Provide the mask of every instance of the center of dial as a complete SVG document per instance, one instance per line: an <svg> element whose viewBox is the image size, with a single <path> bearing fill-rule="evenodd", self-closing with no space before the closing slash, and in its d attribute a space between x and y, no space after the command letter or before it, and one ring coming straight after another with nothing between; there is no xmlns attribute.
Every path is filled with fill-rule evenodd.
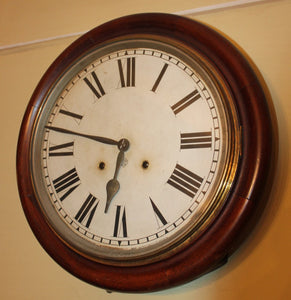
<svg viewBox="0 0 291 300"><path fill-rule="evenodd" d="M124 205L138 209L137 203L145 201L155 192L162 189L174 168L179 154L179 131L177 127L175 116L166 101L153 92L140 89L136 88L118 89L102 97L102 99L93 105L89 112L84 116L80 127L80 131L108 137L130 144L124 148L124 161L118 173L118 180L120 184L120 189L112 201L112 206L119 205ZM113 175L115 171L118 147L92 142L79 138L75 142L75 148L76 168L83 184L87 186L91 194L100 199L99 205L105 205L106 197L106 184ZM107 166L100 169L100 162L103 162L102 166Z"/></svg>

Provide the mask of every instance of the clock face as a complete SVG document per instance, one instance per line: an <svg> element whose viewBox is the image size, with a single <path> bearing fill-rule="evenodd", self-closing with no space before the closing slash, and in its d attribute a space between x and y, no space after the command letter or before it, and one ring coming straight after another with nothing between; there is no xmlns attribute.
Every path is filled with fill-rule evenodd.
<svg viewBox="0 0 291 300"><path fill-rule="evenodd" d="M33 180L40 204L49 223L62 240L78 252L95 260L113 264L144 264L170 255L185 245L210 223L224 202L234 176L237 157L237 141L231 140L237 129L236 120L230 117L232 108L227 103L227 93L222 92L221 83L214 79L206 64L199 56L161 42L146 38L135 40L131 39L109 43L85 55L73 64L58 81L48 95L37 120L32 145L32 160Z"/></svg>
<svg viewBox="0 0 291 300"><path fill-rule="evenodd" d="M167 14L138 14L113 20L90 31L64 50L46 72L32 95L22 122L17 149L17 181L22 205L28 221L35 235L48 254L65 269L82 280L109 290L128 292L143 292L156 291L185 283L221 266L253 228L266 203L276 161L276 120L257 70L239 50L221 35L205 25L189 19Z"/></svg>

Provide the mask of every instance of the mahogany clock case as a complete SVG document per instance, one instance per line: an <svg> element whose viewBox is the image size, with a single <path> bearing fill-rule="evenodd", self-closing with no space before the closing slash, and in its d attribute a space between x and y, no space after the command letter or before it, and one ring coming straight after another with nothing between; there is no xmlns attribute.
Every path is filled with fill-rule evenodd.
<svg viewBox="0 0 291 300"><path fill-rule="evenodd" d="M55 261L72 274L89 283L110 290L126 292L147 292L159 290L179 285L194 279L216 268L225 262L247 236L257 221L267 201L276 153L276 123L266 89L255 66L231 42L216 31L205 25L190 19L167 14L137 14L116 19L93 29L71 44L54 62L41 79L31 98L24 116L19 136L17 152L17 177L20 197L25 214L32 230L42 246ZM48 94L62 74L77 60L103 43L122 37L161 37L185 48L193 49L212 66L231 94L239 122L241 138L241 147L236 177L224 205L215 218L192 243L174 255L153 263L133 267L111 266L94 261L74 251L62 241L47 222L44 216L35 192L31 174L31 141L34 131L35 121Z"/></svg>

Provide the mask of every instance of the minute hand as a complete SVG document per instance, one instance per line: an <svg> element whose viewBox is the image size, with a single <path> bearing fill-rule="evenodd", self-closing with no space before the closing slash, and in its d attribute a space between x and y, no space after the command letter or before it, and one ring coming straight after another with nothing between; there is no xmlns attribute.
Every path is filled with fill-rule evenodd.
<svg viewBox="0 0 291 300"><path fill-rule="evenodd" d="M118 145L118 141L109 138L98 136L85 134L77 132L62 128L51 126L45 126L45 128L58 132L74 135L86 138L99 142L106 144L114 145Z"/></svg>

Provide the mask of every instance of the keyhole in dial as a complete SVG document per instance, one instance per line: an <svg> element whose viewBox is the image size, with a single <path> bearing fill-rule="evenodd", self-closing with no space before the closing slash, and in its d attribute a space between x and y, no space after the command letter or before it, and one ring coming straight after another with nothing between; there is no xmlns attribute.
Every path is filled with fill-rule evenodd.
<svg viewBox="0 0 291 300"><path fill-rule="evenodd" d="M105 163L104 162L100 162L98 166L100 170L106 169L105 168Z"/></svg>
<svg viewBox="0 0 291 300"><path fill-rule="evenodd" d="M145 159L142 163L142 168L147 169L149 166L149 162L146 160Z"/></svg>

